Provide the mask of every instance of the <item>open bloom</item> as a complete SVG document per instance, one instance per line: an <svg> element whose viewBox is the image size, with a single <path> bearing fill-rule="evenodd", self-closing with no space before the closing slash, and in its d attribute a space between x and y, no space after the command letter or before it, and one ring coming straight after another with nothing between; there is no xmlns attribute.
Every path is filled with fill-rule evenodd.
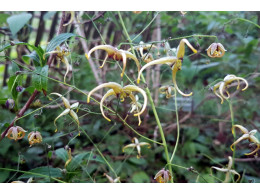
<svg viewBox="0 0 260 195"><path fill-rule="evenodd" d="M109 182L112 183L118 183L120 181L120 177L118 177L115 179L114 179L110 176L105 173L104 172L104 176L106 176Z"/></svg>
<svg viewBox="0 0 260 195"><path fill-rule="evenodd" d="M153 65L166 64L170 66L172 70L172 77L174 85L174 86L179 93L184 96L190 96L192 95L192 91L190 94L184 94L178 87L176 81L176 75L177 71L181 70L182 63L185 52L185 44L195 53L197 53L197 50L193 48L193 46L189 43L187 39L182 39L180 42L179 46L177 48L177 53L176 57L168 56L170 57L164 57L150 62L143 66L138 75L137 82L138 83L140 82L140 78L143 71L148 67Z"/></svg>
<svg viewBox="0 0 260 195"><path fill-rule="evenodd" d="M134 114L134 116L139 116L144 112L147 105L147 96L145 92L145 91L138 87L133 85L128 85L124 87L123 87L117 83L113 82L107 82L109 83L105 83L98 86L89 92L87 100L88 104L90 102L90 98L93 93L102 88L108 87L111 88L111 89L107 91L107 92L102 98L100 102L100 109L103 116L106 120L111 121L108 117L105 116L103 108L103 104L106 99L110 96L115 96L120 98L123 103L124 99L124 98L129 97L131 98L132 102L136 102L135 95L134 97L133 92L138 92L142 94L144 98L144 103L142 108L140 111L140 112Z"/></svg>
<svg viewBox="0 0 260 195"><path fill-rule="evenodd" d="M26 135L24 134L28 131L25 131L22 127L18 126L14 126L10 128L7 133L6 136L7 137L10 139L12 139L16 141L21 139Z"/></svg>
<svg viewBox="0 0 260 195"><path fill-rule="evenodd" d="M141 156L141 146L143 146L147 145L149 149L151 146L149 143L145 142L139 142L139 141L135 136L132 140L132 144L129 144L123 147L122 151L124 152L126 148L136 148L138 153L137 158L139 159Z"/></svg>
<svg viewBox="0 0 260 195"><path fill-rule="evenodd" d="M174 96L173 94L172 96L172 90L174 90L174 87L169 85L167 86L163 86L159 88L159 92L162 94L166 94L166 98L168 99Z"/></svg>
<svg viewBox="0 0 260 195"><path fill-rule="evenodd" d="M260 148L260 143L258 139L254 136L257 132L258 131L254 129L254 130L249 131L244 127L240 125L234 125L232 128L232 132L234 131L236 127L240 129L243 133L243 135L233 143L230 147L233 152L233 147L237 144L243 140L249 140L249 142L251 142L255 144L257 145L255 146L257 146L255 150L249 153L244 154L247 155L251 155L257 152Z"/></svg>
<svg viewBox="0 0 260 195"><path fill-rule="evenodd" d="M68 60L67 57L70 53L68 49L65 46L61 47L58 46L56 49L56 50L49 52L45 53L43 57L45 57L46 54L56 54L56 58L58 62L57 66L59 69L60 63L60 62L64 63L66 67L66 72L64 76L64 83L66 83L66 77L69 72L71 68L71 65L70 65Z"/></svg>
<svg viewBox="0 0 260 195"><path fill-rule="evenodd" d="M221 172L225 172L226 173L225 180L224 179L223 183L228 183L230 180L231 179L230 176L231 173L235 175L238 175L238 180L237 178L236 183L240 178L240 174L234 170L231 169L233 164L233 160L232 157L229 156L229 158L228 156L229 160L227 168L220 168L213 166L211 168L215 169Z"/></svg>
<svg viewBox="0 0 260 195"><path fill-rule="evenodd" d="M28 134L28 138L30 146L34 145L32 144L41 143L42 142L42 138L41 133L37 131L32 131L34 132L31 132Z"/></svg>
<svg viewBox="0 0 260 195"><path fill-rule="evenodd" d="M170 181L172 176L171 175L171 174L169 170L165 170L164 168L162 169L155 175L154 180L155 178L157 182L160 183L168 183L168 181Z"/></svg>
<svg viewBox="0 0 260 195"><path fill-rule="evenodd" d="M56 128L55 132L57 131L57 127L56 123L57 119L61 117L62 116L69 114L70 114L72 118L76 121L78 126L79 126L79 120L77 115L73 110L77 108L78 108L79 104L79 102L77 102L71 105L70 104L68 100L60 94L58 93L52 93L50 94L56 95L62 98L64 105L66 109L54 120L54 124Z"/></svg>
<svg viewBox="0 0 260 195"><path fill-rule="evenodd" d="M130 109L129 113L135 113L133 114L139 113L142 107L142 105L139 101L138 103L138 99L139 99L137 95L136 94L135 99L133 99L131 103L132 107L131 105L131 111ZM138 125L139 127L141 123L141 119L139 114L138 116L138 121L139 121Z"/></svg>
<svg viewBox="0 0 260 195"><path fill-rule="evenodd" d="M206 51L207 51L207 55L212 58L218 58L222 57L225 53L225 51L227 51L221 43L212 43L208 48Z"/></svg>
<svg viewBox="0 0 260 195"><path fill-rule="evenodd" d="M228 99L230 98L230 95L227 89L227 88L232 82L237 81L237 91L240 87L240 80L244 81L246 85L242 90L243 91L247 89L248 87L248 83L244 78L235 76L236 75L227 75L224 79L213 86L213 90L214 94L220 98L221 100L221 105L223 102L223 98L227 100ZM219 92L219 93L216 91L218 88ZM224 95L225 92L228 95Z"/></svg>
<svg viewBox="0 0 260 195"><path fill-rule="evenodd" d="M138 73L140 70L140 65L138 60L133 54L128 51L122 50L121 49L119 50L116 48L110 45L99 45L91 49L88 53L89 54L85 54L85 55L88 60L91 54L91 53L99 49L104 50L107 52L107 53L102 65L99 67L101 68L103 67L108 57L109 57L117 61L123 61L123 67L121 75L121 77L123 77L126 66L127 57L128 58L130 58L134 60L138 68Z"/></svg>

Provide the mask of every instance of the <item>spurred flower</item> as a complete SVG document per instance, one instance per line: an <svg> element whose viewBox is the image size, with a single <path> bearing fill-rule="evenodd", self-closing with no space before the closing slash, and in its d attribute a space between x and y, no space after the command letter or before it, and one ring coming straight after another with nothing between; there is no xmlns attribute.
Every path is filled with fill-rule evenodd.
<svg viewBox="0 0 260 195"><path fill-rule="evenodd" d="M207 51L207 55L212 58L218 58L222 57L225 53L225 51L227 51L221 43L212 43L208 48L206 51Z"/></svg>
<svg viewBox="0 0 260 195"><path fill-rule="evenodd" d="M61 62L63 62L66 66L66 72L64 76L64 83L66 83L66 77L69 72L71 68L71 65L70 65L68 60L67 57L70 53L70 51L65 46L61 47L57 46L56 50L49 52L45 53L43 57L45 58L45 55L48 54L56 54L56 58L58 62L57 66L59 69L60 63Z"/></svg>
<svg viewBox="0 0 260 195"><path fill-rule="evenodd" d="M155 178L157 182L160 183L168 183L168 181L170 181L172 177L170 172L169 170L165 170L164 168L162 169L155 175L154 180Z"/></svg>
<svg viewBox="0 0 260 195"><path fill-rule="evenodd" d="M226 100L230 98L230 95L227 89L229 85L231 85L235 80L237 83L237 91L240 87L240 80L244 81L246 85L242 90L243 91L247 89L248 87L248 83L244 78L235 76L236 75L227 75L224 79L213 86L213 90L214 94L220 98L221 100L221 104L223 104L223 98L226 99ZM226 93L227 95L227 96L223 94ZM219 90L219 93L216 91Z"/></svg>
<svg viewBox="0 0 260 195"><path fill-rule="evenodd" d="M68 159L65 163L65 167L64 165L65 169L69 163L70 163L72 159L71 148L65 148L67 149Z"/></svg>
<svg viewBox="0 0 260 195"><path fill-rule="evenodd" d="M123 67L121 75L121 77L123 77L125 70L126 66L127 58L130 58L134 60L138 68L138 73L140 70L140 65L138 60L133 54L128 51L122 50L121 49L119 50L116 48L110 45L99 45L91 49L88 53L89 54L85 54L85 55L88 60L91 54L91 53L99 49L104 50L107 52L107 53L102 65L99 67L101 68L103 67L107 59L107 58L111 58L117 61L123 61Z"/></svg>
<svg viewBox="0 0 260 195"><path fill-rule="evenodd" d="M42 137L40 132L36 131L33 131L28 134L28 140L31 147L33 144L34 144L43 142L42 141Z"/></svg>
<svg viewBox="0 0 260 195"><path fill-rule="evenodd" d="M260 148L260 143L258 139L254 136L257 132L258 131L254 129L254 130L249 131L244 127L240 125L234 125L232 128L232 132L236 131L235 130L235 128L239 128L243 133L243 135L234 142L230 147L233 152L233 147L243 140L247 140L252 143L256 144L256 146L257 146L255 150L249 153L244 154L247 155L251 155L257 152Z"/></svg>
<svg viewBox="0 0 260 195"><path fill-rule="evenodd" d="M139 116L144 112L147 105L147 95L146 95L145 91L138 87L133 85L126 85L128 86L123 87L117 83L113 82L107 82L109 83L105 83L98 86L89 92L87 100L88 104L90 102L90 98L93 93L102 88L109 87L107 88L111 88L111 89L107 91L107 92L102 98L100 102L100 109L103 116L106 120L111 121L109 118L105 116L103 108L103 104L106 99L111 96L115 96L120 98L122 102L123 102L126 97L130 97L130 99L134 102L136 102L135 95L134 97L133 92L138 92L142 94L144 98L144 103L142 108L140 111L140 112L134 114L134 116Z"/></svg>
<svg viewBox="0 0 260 195"><path fill-rule="evenodd" d="M28 131L25 131L22 127L18 126L14 126L10 128L7 132L6 137L9 137L7 138L12 139L16 141L21 139L26 135L24 134Z"/></svg>
<svg viewBox="0 0 260 195"><path fill-rule="evenodd" d="M71 105L70 104L68 100L60 94L58 93L52 93L49 95L56 95L62 98L64 105L66 109L54 120L54 124L56 128L55 132L57 131L57 127L56 123L57 119L58 119L62 116L69 114L70 114L72 118L76 121L78 126L79 126L79 120L77 115L73 110L77 108L78 108L79 104L79 102L77 102Z"/></svg>
<svg viewBox="0 0 260 195"><path fill-rule="evenodd" d="M231 179L230 176L231 173L235 175L238 175L238 180L237 178L236 183L240 178L240 174L234 170L230 169L232 168L233 161L232 157L229 156L229 158L228 156L229 160L227 168L221 168L213 166L211 168L215 169L221 172L225 172L226 173L225 180L224 179L223 183L228 183L230 180Z"/></svg>
<svg viewBox="0 0 260 195"><path fill-rule="evenodd" d="M137 158L139 159L141 156L141 147L146 145L146 147L147 145L149 149L151 146L149 143L145 142L139 142L139 141L135 136L132 140L132 144L129 144L123 147L122 151L124 152L126 148L136 148L138 153Z"/></svg>
<svg viewBox="0 0 260 195"><path fill-rule="evenodd" d="M166 98L168 99L174 96L173 94L172 96L172 90L174 90L174 87L169 85L165 86L163 86L159 88L159 92L162 94L166 94Z"/></svg>
<svg viewBox="0 0 260 195"><path fill-rule="evenodd" d="M177 53L176 57L171 56L167 57L164 57L150 62L143 66L140 71L138 75L137 82L138 83L140 82L140 78L143 71L148 67L154 65L166 64L170 66L172 70L172 77L174 86L179 93L184 96L190 96L192 95L192 91L190 94L184 94L178 87L176 81L176 75L177 71L181 70L181 69L183 58L185 54L185 44L195 53L197 53L197 50L193 48L193 47L189 42L187 39L182 39L180 42L178 47L177 48Z"/></svg>
<svg viewBox="0 0 260 195"><path fill-rule="evenodd" d="M112 183L118 183L120 181L120 177L118 177L115 179L114 179L110 176L105 173L104 172L104 176L106 176L109 182Z"/></svg>

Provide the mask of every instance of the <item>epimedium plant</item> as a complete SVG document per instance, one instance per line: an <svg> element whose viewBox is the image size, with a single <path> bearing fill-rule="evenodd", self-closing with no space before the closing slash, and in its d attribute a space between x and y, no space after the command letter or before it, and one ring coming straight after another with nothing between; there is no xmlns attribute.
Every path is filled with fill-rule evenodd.
<svg viewBox="0 0 260 195"><path fill-rule="evenodd" d="M72 66L68 59L72 53L66 43L67 40L74 37L91 43L87 36L85 37L71 33L63 33L58 35L49 42L46 48L40 46L36 47L24 42L11 42L5 45L1 48L0 52L18 45L26 45L34 50L23 58L30 64L28 58L33 62L32 66L27 66L14 60L7 56L2 56L13 63L17 70L13 78L10 77L8 84L15 103L18 104L17 88L25 78L21 75L32 75L32 87L30 91L32 95L24 106L19 111L12 123L6 124L6 128L2 133L2 138L5 137L16 140L24 138L26 131L22 128L27 129L29 145L33 147L38 144L44 143L47 148L52 146L45 142L45 138L41 130L36 131L30 130L25 126L21 127L17 126L20 121L24 120L31 115L43 110L47 107L61 99L65 107L65 111L62 104L57 104L56 110L62 109L64 111L53 119L56 129L63 129L56 126L57 119L66 115L72 118L72 125L75 122L74 132L79 132L70 139L66 147L55 151L56 156L60 158L64 161L64 169L52 168L48 176L44 172L44 167L40 167L28 172L23 173L33 177L42 177L59 182L70 181L73 177L73 171L80 167L83 169L82 163L87 159L87 166L90 161L104 164L110 173L104 171L102 175L111 183L120 182L119 171L115 169L116 165L111 161L111 157L102 152L97 144L94 143L93 139L81 124L94 114L100 114L95 111L94 105L92 110L82 105L92 103L91 99L100 106L101 113L106 120L110 122L118 120L125 126L131 130L145 142L139 142L138 138L134 137L132 144L124 145L119 146L124 153L126 148L137 148L137 158L141 160L145 158L141 156L141 147L146 145L152 148L148 153L152 153L153 148L162 148L161 152L163 157L164 164L162 164L160 171L154 170L151 177L160 183L174 182L175 174L172 167L186 170L196 175L198 181L200 177L205 181L208 182L196 169L182 166L174 162L177 161L176 152L182 149L178 147L181 137L178 104L177 98L179 94L184 97L193 96L192 92L188 94L181 91L178 86L176 80L178 80L176 73L181 70L185 62L185 44L190 48L195 55L205 51L199 51L187 40L191 37L216 38L216 36L208 35L196 35L173 38L180 41L174 55L168 52L175 50L171 48L166 52L166 57L162 56L161 52L170 40L164 41L153 41L146 43L141 41L139 44L133 43L134 38L130 37L123 19L120 12L118 12L118 23L123 29L123 33L127 39L128 51L120 49L122 44L116 47L104 43L93 48L84 54L89 61L91 60L90 54L95 52L95 56L98 56L96 50L101 49L107 52L100 68L104 68L108 58L118 61L123 61L123 68L116 62L117 65L122 71L120 75L121 79L121 83L117 83L112 80L100 84L93 89L87 87L88 92L81 89L74 84L73 80L67 77L70 71L73 72L75 67ZM172 84L160 87L160 92L166 95L167 101L174 100L177 132L175 144L172 149L167 141L164 129L157 111L157 107L147 82L143 74L143 70L153 65L160 65L167 64L172 70ZM256 132L255 130L248 132L245 128L240 125L235 125L235 120L233 110L232 96L227 89L234 82L238 85L237 90L239 90L240 80L244 81L246 85L242 90L246 90L250 84L243 78L230 74L216 84L212 83L213 87L213 91L217 97L221 99L221 105L224 99L228 101L231 117L231 126L234 142L231 146L233 156L229 158L228 168L220 168L213 166L212 168L222 172L226 172L226 179L222 182L228 182L233 181L238 182L241 176L235 169L234 162L236 155L236 150L234 146L246 138L257 147L248 155L257 154L260 144L258 140L254 135ZM145 114L147 114L148 106L151 108L154 119L149 118L148 120L155 120L160 136L161 142L146 136L137 130L135 126L140 126L142 121L141 117L145 118ZM70 144L76 139L83 136L94 146L95 154L92 151L73 154ZM57 58L57 69L61 61L67 66L62 81L49 76L52 59ZM209 58L222 58L227 51L221 43L212 43L206 51ZM48 99L49 103L42 105L41 102L38 108L25 114L26 111L33 102L35 97L41 91ZM48 91L48 80L67 87L68 92L64 94L59 93L54 89ZM69 102L69 96L73 91L83 94L85 98L83 101ZM132 108L127 117L121 116L121 102L126 102L127 106ZM117 99L117 108L114 109L108 105L106 100L112 96ZM106 87L111 88L100 98L92 97L97 90L101 90ZM130 72L127 68L130 64L127 58L132 59L137 69L134 74L130 74ZM75 18L75 13L71 12L69 23L64 23L63 26L67 26L81 21ZM127 119L130 119L132 114L138 117L138 124L129 124ZM240 128L244 135L236 141L235 127ZM151 51L156 48L160 56L154 55ZM139 100L136 92L142 94L143 99ZM239 177L230 179L230 172ZM163 46L154 46L157 42L166 44ZM55 95L59 97L54 100L49 95ZM212 173L209 176L218 180ZM87 176L94 181L86 170ZM127 103L128 96L131 102ZM139 83L141 79L144 86ZM77 112L72 111L77 108ZM130 83L126 86L125 82ZM14 108L17 112L18 107ZM147 53L143 53L144 49ZM219 89L219 93L215 90ZM130 154L135 152L132 150ZM48 154L52 155L52 151ZM7 100L9 105L10 100ZM3 170L9 169L1 168Z"/></svg>

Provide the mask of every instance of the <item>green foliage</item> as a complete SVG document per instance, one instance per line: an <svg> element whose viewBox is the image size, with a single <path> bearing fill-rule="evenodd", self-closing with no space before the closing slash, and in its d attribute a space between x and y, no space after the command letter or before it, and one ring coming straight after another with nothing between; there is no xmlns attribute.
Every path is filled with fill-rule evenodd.
<svg viewBox="0 0 260 195"><path fill-rule="evenodd" d="M28 13L20 13L22 14L14 15L13 15L7 18L7 23L8 23L13 36L14 36L24 27L27 22L31 19L32 15Z"/></svg>
<svg viewBox="0 0 260 195"><path fill-rule="evenodd" d="M43 90L47 91L48 74L48 70L49 66L47 65L43 66L45 67L35 67L35 70L33 75L32 76L32 84L35 88L36 89L40 91Z"/></svg>

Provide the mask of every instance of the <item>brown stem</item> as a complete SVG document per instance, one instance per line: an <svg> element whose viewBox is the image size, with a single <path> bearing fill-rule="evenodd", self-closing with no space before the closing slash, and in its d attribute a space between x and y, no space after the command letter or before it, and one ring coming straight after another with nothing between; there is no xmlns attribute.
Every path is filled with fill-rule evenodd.
<svg viewBox="0 0 260 195"><path fill-rule="evenodd" d="M23 107L19 112L15 118L13 120L9 126L1 135L1 139L3 139L7 133L10 128L13 127L14 124L16 120L23 116L26 111L29 107L31 103L32 103L39 92L40 91L35 90L31 96Z"/></svg>

